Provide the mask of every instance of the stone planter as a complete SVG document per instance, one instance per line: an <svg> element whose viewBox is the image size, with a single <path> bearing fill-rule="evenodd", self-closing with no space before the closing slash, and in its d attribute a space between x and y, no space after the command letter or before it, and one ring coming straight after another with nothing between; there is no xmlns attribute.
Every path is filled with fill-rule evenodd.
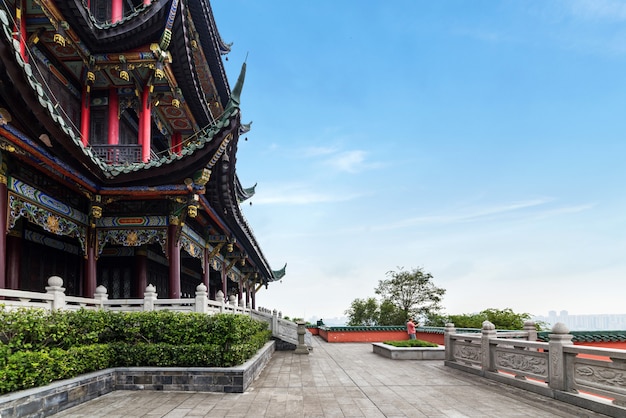
<svg viewBox="0 0 626 418"><path fill-rule="evenodd" d="M445 346L431 347L396 347L382 343L373 343L373 352L384 357L396 360L445 360Z"/></svg>

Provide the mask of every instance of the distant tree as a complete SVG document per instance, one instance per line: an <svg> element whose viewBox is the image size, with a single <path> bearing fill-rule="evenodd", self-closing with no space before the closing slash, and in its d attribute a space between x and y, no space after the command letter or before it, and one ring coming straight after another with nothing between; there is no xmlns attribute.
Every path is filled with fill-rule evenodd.
<svg viewBox="0 0 626 418"><path fill-rule="evenodd" d="M348 317L348 326L367 326L378 325L379 319L379 308L378 301L373 297L366 299L354 299L349 309L344 312Z"/></svg>
<svg viewBox="0 0 626 418"><path fill-rule="evenodd" d="M490 308L474 314L444 315L432 315L427 318L427 325L432 326L445 326L446 323L453 323L456 328L482 328L483 321L488 321L494 324L497 329L510 330L519 330L523 329L524 323L530 319L531 315L527 313L515 313L511 308L499 309ZM538 322L535 327L539 330L543 328L545 324Z"/></svg>
<svg viewBox="0 0 626 418"><path fill-rule="evenodd" d="M380 296L384 303L394 306L396 310L391 312L394 316L393 320L398 324L404 324L410 318L423 318L438 313L441 309L441 303L445 290L434 285L432 281L433 277L430 273L426 273L420 268L414 268L408 272L399 266L398 271L391 271L387 272L388 279L379 281L378 287L375 289L375 293Z"/></svg>
<svg viewBox="0 0 626 418"><path fill-rule="evenodd" d="M405 313L396 305L391 301L386 299L380 303L379 312L379 318L378 325L384 326L397 325L404 325L407 319Z"/></svg>

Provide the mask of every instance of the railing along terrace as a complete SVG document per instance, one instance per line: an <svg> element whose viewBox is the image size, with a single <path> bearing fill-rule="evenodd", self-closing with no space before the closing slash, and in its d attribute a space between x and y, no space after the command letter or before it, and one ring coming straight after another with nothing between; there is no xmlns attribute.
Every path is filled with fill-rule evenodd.
<svg viewBox="0 0 626 418"><path fill-rule="evenodd" d="M537 333L534 322L526 322L523 331L507 332L497 331L492 323L485 321L480 333L457 332L453 324L447 324L444 335L446 352L445 357L445 365L583 407L603 414L622 417L626 415L626 350L576 346L572 342L572 336L564 324L558 323L552 328L548 342L537 342Z"/></svg>
<svg viewBox="0 0 626 418"><path fill-rule="evenodd" d="M303 344L299 334L305 330L304 323L299 324L283 319L280 312L263 308L252 310L244 304L240 305L234 296L230 296L229 301L225 301L222 291L218 291L216 295L217 300L208 299L207 287L203 284L197 286L194 298L169 299L158 299L156 286L150 285L146 287L143 298L133 299L108 299L107 289L103 286L97 286L94 298L88 298L66 295L63 286L63 280L57 276L53 276L48 279L45 293L7 289L0 289L0 305L4 305L6 309L29 308L39 308L50 311L61 310L74 310L85 309L94 310L101 309L120 312L168 310L179 312L195 312L211 315L217 313L247 314L255 319L267 322L274 337L298 346ZM311 333L307 331L304 337L304 342L310 350L311 344Z"/></svg>
<svg viewBox="0 0 626 418"><path fill-rule="evenodd" d="M100 145L92 145L92 149L97 156L109 164L120 164L141 162L141 146L132 144L128 145L120 144L111 145L107 144L102 144Z"/></svg>

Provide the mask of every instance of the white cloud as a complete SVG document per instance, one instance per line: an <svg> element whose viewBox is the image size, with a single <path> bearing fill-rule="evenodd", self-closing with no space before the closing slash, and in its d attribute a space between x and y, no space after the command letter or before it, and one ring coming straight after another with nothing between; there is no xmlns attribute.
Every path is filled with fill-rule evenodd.
<svg viewBox="0 0 626 418"><path fill-rule="evenodd" d="M498 216L522 211L526 209L541 207L553 200L545 198L525 201L515 202L507 204L475 209L464 209L455 213L414 217L408 218L384 225L376 227L377 230L384 230L399 229L418 225L449 224L465 222L484 221ZM584 211L593 207L595 205L589 204L583 205L553 208L548 208L542 211L532 213L532 216L543 218L568 213L574 213ZM526 217L528 213L524 211Z"/></svg>
<svg viewBox="0 0 626 418"><path fill-rule="evenodd" d="M266 188L262 192L258 192L252 200L254 205L261 204L298 205L306 205L320 203L328 203L350 201L361 196L358 194L349 194L343 193L335 194L310 190L310 186L303 184L290 184Z"/></svg>
<svg viewBox="0 0 626 418"><path fill-rule="evenodd" d="M367 152L362 150L354 150L350 151L345 151L337 154L326 160L325 164L330 166L339 171L351 173L357 173L369 169L379 167L379 164L367 162L366 160Z"/></svg>
<svg viewBox="0 0 626 418"><path fill-rule="evenodd" d="M563 3L575 17L587 20L599 20L622 21L626 20L626 3L620 0L569 0Z"/></svg>

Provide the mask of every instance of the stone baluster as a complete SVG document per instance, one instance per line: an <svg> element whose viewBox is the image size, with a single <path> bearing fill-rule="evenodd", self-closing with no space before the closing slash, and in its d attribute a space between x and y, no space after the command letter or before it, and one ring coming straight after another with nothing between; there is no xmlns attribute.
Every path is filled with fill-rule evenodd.
<svg viewBox="0 0 626 418"><path fill-rule="evenodd" d="M481 349L482 357L482 371L495 371L495 367L491 364L490 343L491 339L497 338L497 334L496 332L495 325L489 321L484 321L482 324Z"/></svg>
<svg viewBox="0 0 626 418"><path fill-rule="evenodd" d="M305 344L306 322L301 320L297 322L297 335L298 343L294 354L310 354L307 345Z"/></svg>
<svg viewBox="0 0 626 418"><path fill-rule="evenodd" d="M218 290L215 295L216 301L220 302L220 313L223 313L225 309L225 301L224 294L222 290Z"/></svg>
<svg viewBox="0 0 626 418"><path fill-rule="evenodd" d="M537 331L534 321L525 321L524 324L523 330L528 333L527 339L530 341L537 341L538 334Z"/></svg>
<svg viewBox="0 0 626 418"><path fill-rule="evenodd" d="M104 308L104 304L103 302L108 299L107 288L102 285L98 285L100 286L97 286L95 291L94 298L99 306L100 310Z"/></svg>
<svg viewBox="0 0 626 418"><path fill-rule="evenodd" d="M549 336L549 387L556 390L567 391L567 383L565 365L565 355L563 347L573 345L572 338L573 338L565 324L559 322L554 325Z"/></svg>
<svg viewBox="0 0 626 418"><path fill-rule="evenodd" d="M273 335L277 335L278 331L278 312L275 308L272 313L272 322L271 320L272 333Z"/></svg>
<svg viewBox="0 0 626 418"><path fill-rule="evenodd" d="M202 313L209 313L207 286L202 283L196 287L195 302L195 312Z"/></svg>
<svg viewBox="0 0 626 418"><path fill-rule="evenodd" d="M53 295L53 298L51 306L52 311L64 309L66 304L65 299L65 288L62 287L64 281L58 276L51 276L48 280L48 286L45 287L46 292Z"/></svg>
<svg viewBox="0 0 626 418"><path fill-rule="evenodd" d="M146 288L144 292L144 311L154 311L155 309L155 303L154 303L157 299L157 293L155 285L149 284Z"/></svg>
<svg viewBox="0 0 626 418"><path fill-rule="evenodd" d="M444 334L445 358L446 361L455 361L454 354L454 349L453 351L454 342L450 335L456 333L456 329L453 323L445 323Z"/></svg>

